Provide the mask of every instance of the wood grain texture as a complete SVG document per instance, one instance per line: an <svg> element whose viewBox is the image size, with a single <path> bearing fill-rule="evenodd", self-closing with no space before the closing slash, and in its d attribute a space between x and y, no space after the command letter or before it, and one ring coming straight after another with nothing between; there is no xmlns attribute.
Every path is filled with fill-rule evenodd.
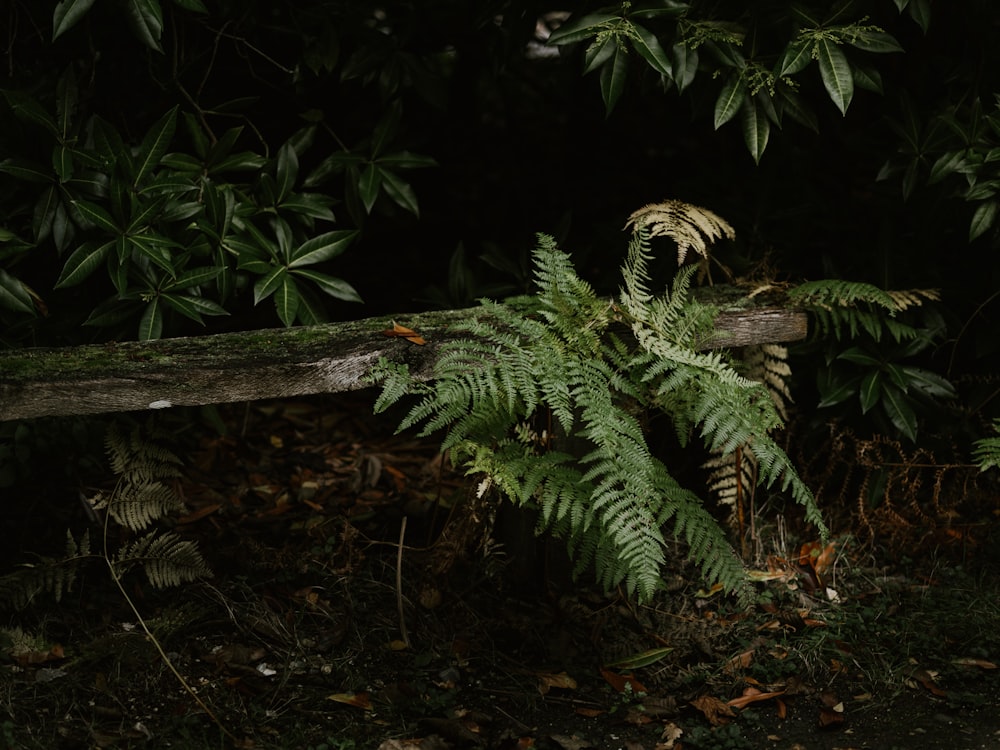
<svg viewBox="0 0 1000 750"><path fill-rule="evenodd" d="M48 416L77 415L248 401L312 394L345 392L368 387L365 377L380 357L408 365L416 378L429 379L439 346L462 335L449 329L455 322L486 316L483 307L460 310L436 311L287 329L274 329L216 335L50 349L21 349L0 353L0 421ZM717 336L709 346L730 347L800 340L807 335L806 315L798 310L753 306L722 311L716 321ZM395 322L419 332L428 342L422 346L382 334Z"/></svg>

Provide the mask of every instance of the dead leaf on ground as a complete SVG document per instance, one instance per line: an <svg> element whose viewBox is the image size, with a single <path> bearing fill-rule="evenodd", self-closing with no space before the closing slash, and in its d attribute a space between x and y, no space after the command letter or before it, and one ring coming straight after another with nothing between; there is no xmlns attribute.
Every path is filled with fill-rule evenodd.
<svg viewBox="0 0 1000 750"><path fill-rule="evenodd" d="M751 686L744 689L742 696L728 701L727 705L734 708L743 708L749 704L771 699L783 695L785 691L762 692L758 689Z"/></svg>
<svg viewBox="0 0 1000 750"><path fill-rule="evenodd" d="M576 689L577 685L576 681L564 672L556 674L550 673L535 673L538 680L538 689L540 694L546 695L551 688L572 689Z"/></svg>
<svg viewBox="0 0 1000 750"><path fill-rule="evenodd" d="M919 684L934 695L940 697L946 697L948 694L934 683L938 673L928 670L922 669L917 669L912 672L912 680Z"/></svg>
<svg viewBox="0 0 1000 750"><path fill-rule="evenodd" d="M660 740L653 750L673 750L678 739L680 739L685 731L673 723L668 723L664 728L661 734Z"/></svg>
<svg viewBox="0 0 1000 750"><path fill-rule="evenodd" d="M690 705L702 712L711 725L717 726L728 724L730 719L735 718L736 715L730 706L721 700L712 696L704 695L690 701Z"/></svg>
<svg viewBox="0 0 1000 750"><path fill-rule="evenodd" d="M996 669L997 665L993 662L982 659L971 657L962 657L952 660L952 663L962 666L973 666L988 670Z"/></svg>
<svg viewBox="0 0 1000 750"><path fill-rule="evenodd" d="M422 345L426 344L425 339L418 333L413 330L397 324L393 321L393 327L382 331L383 335L391 337L401 337L414 344L418 345Z"/></svg>
<svg viewBox="0 0 1000 750"><path fill-rule="evenodd" d="M649 693L648 689L640 682L636 679L632 673L624 674L619 674L610 670L602 668L600 671L602 676L617 692L622 693L629 691L634 694L639 693Z"/></svg>
<svg viewBox="0 0 1000 750"><path fill-rule="evenodd" d="M556 743L562 750L594 750L597 746L593 745L589 740L580 737L576 735L569 736L561 735L550 735L549 739Z"/></svg>
<svg viewBox="0 0 1000 750"><path fill-rule="evenodd" d="M366 690L355 694L341 693L334 694L327 696L327 699L340 703L363 709L367 711L372 709L370 699L370 695Z"/></svg>

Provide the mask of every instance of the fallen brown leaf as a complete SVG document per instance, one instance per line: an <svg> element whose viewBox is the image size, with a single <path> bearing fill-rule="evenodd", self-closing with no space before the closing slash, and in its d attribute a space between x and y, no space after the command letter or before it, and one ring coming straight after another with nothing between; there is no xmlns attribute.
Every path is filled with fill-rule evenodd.
<svg viewBox="0 0 1000 750"><path fill-rule="evenodd" d="M712 726L717 726L728 724L730 719L737 717L731 707L721 700L712 696L704 695L690 701L690 705L701 711Z"/></svg>

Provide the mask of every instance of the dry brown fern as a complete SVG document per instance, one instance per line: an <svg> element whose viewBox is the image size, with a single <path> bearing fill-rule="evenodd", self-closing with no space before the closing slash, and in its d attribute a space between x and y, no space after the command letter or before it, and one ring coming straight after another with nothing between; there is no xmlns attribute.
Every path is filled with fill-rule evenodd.
<svg viewBox="0 0 1000 750"><path fill-rule="evenodd" d="M646 205L631 214L624 228L637 231L644 228L650 237L667 236L674 240L677 245L678 265L684 264L688 250L692 249L705 259L709 259L708 246L722 237L731 239L735 238L735 231L729 223L710 210L674 199L669 199L662 202Z"/></svg>

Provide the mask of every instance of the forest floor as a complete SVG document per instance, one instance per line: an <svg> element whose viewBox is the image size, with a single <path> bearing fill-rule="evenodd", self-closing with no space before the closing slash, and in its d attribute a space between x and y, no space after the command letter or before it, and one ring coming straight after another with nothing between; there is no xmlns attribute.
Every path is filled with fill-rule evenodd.
<svg viewBox="0 0 1000 750"><path fill-rule="evenodd" d="M678 550L661 595L641 606L620 595L603 595L584 580L570 585L559 546L519 540L511 516L476 498L475 483L442 463L434 441L393 433L393 418L374 418L365 395L231 406L205 412L196 425L161 416L183 450L184 469L177 485L187 508L172 530L197 543L215 575L205 580L157 591L136 571L116 587L98 553L59 601L40 593L24 608L0 612L0 748L262 748L307 750L606 749L776 748L781 749L1000 748L1000 508L995 491L980 502L976 523L952 523L904 549L867 542L847 511L831 523L833 536L823 544L793 520L758 519L749 560L757 601L748 609L702 583ZM9 493L2 505L4 529L20 529L3 562L31 560L28 551L58 553L69 525L77 536L88 522L78 495L114 487L109 470L102 480L16 498ZM101 552L103 526L91 521L91 553Z"/></svg>

